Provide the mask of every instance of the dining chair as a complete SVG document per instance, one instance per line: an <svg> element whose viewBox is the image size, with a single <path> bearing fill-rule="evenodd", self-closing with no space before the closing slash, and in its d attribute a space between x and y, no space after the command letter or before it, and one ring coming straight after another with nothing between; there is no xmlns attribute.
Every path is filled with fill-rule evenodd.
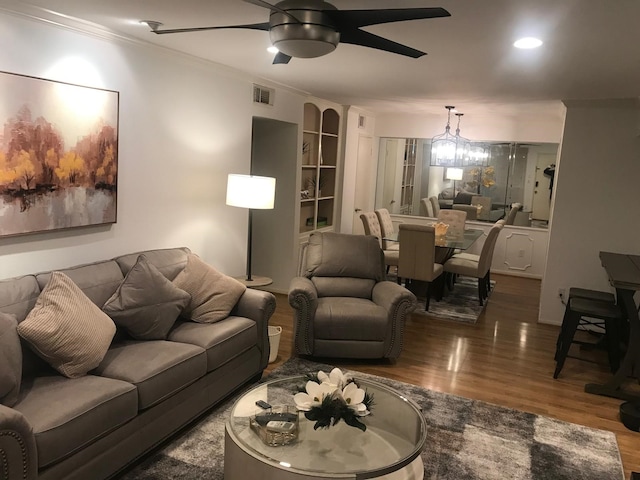
<svg viewBox="0 0 640 480"><path fill-rule="evenodd" d="M365 235L370 235L376 237L382 250L383 250L385 263L387 267L387 273L390 266L398 266L399 258L399 250L384 250L382 247L382 230L377 216L375 212L366 212L359 215L365 231Z"/></svg>
<svg viewBox="0 0 640 480"><path fill-rule="evenodd" d="M380 225L382 238L382 246L383 250L387 250L392 251L399 249L399 244L397 241L389 240L385 240L385 238L389 238L395 235L396 233L392 218L387 208L381 208L383 209L374 210Z"/></svg>
<svg viewBox="0 0 640 480"><path fill-rule="evenodd" d="M429 198L423 198L421 199L422 215L431 218L435 218L435 216L432 203Z"/></svg>
<svg viewBox="0 0 640 480"><path fill-rule="evenodd" d="M440 205L437 197L432 195L429 199L432 205L433 211L433 217L437 217L440 211Z"/></svg>
<svg viewBox="0 0 640 480"><path fill-rule="evenodd" d="M486 219L490 218L490 213L492 209L492 198L487 196L474 195L471 199L471 205L478 205L483 206L477 219Z"/></svg>
<svg viewBox="0 0 640 480"><path fill-rule="evenodd" d="M520 203L516 203L511 204L511 208L507 216L506 220L506 224L509 225L513 225L518 211L522 209L523 205Z"/></svg>
<svg viewBox="0 0 640 480"><path fill-rule="evenodd" d="M477 214L478 210L476 206L475 205L457 204L453 204L452 207L453 210L458 210L466 212L466 220L477 220Z"/></svg>
<svg viewBox="0 0 640 480"><path fill-rule="evenodd" d="M498 236L504 225L500 222L496 222L491 228L483 245L480 254L476 260L460 254L455 255L445 262L443 268L446 273L463 276L473 277L478 279L478 297L480 306L482 306L490 291L490 269L494 251Z"/></svg>
<svg viewBox="0 0 640 480"><path fill-rule="evenodd" d="M438 221L449 225L448 231L455 235L462 235L465 228L465 224L467 217L467 212L462 210L446 209L441 209L437 217Z"/></svg>
<svg viewBox="0 0 640 480"><path fill-rule="evenodd" d="M426 282L426 290L425 311L428 311L434 283L437 279L442 280L443 266L435 261L435 229L431 226L404 223L399 225L399 238L400 248L399 253L398 276L404 279L406 287L412 290L413 281ZM442 292L442 288L438 288L438 292ZM413 287L418 286L414 283Z"/></svg>

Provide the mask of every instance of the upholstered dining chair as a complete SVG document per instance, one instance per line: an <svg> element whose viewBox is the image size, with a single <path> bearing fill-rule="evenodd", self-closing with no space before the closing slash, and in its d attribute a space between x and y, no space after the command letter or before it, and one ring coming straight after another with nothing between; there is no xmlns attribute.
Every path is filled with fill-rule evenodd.
<svg viewBox="0 0 640 480"><path fill-rule="evenodd" d="M422 198L421 201L422 215L426 216L427 217L434 218L435 216L432 203L429 198Z"/></svg>
<svg viewBox="0 0 640 480"><path fill-rule="evenodd" d="M396 233L392 218L388 210L384 208L376 210L375 209L375 213L380 225L381 232L382 246L383 250L387 250L392 251L399 249L399 244L397 241L389 240L385 240L385 238L389 238L395 235Z"/></svg>
<svg viewBox="0 0 640 480"><path fill-rule="evenodd" d="M379 220L375 212L366 212L359 215L365 231L365 235L376 237L377 240L381 249L383 248L382 237L382 232ZM384 261L388 271L390 266L398 266L399 256L398 248L394 250L383 250L384 256Z"/></svg>
<svg viewBox="0 0 640 480"><path fill-rule="evenodd" d="M436 196L432 196L428 198L431 203L433 208L433 217L437 217L440 211L440 205L437 197Z"/></svg>
<svg viewBox="0 0 640 480"><path fill-rule="evenodd" d="M523 205L519 203L513 203L509 212L506 218L506 224L509 225L513 225L518 211L522 209Z"/></svg>
<svg viewBox="0 0 640 480"><path fill-rule="evenodd" d="M451 232L453 234L458 234L462 235L465 227L465 223L467 218L467 212L462 210L446 209L441 209L438 215L438 221L449 225L448 232Z"/></svg>
<svg viewBox="0 0 640 480"><path fill-rule="evenodd" d="M478 295L479 303L482 307L484 301L488 296L490 289L490 269L494 251L498 236L504 225L503 221L498 221L492 226L482 247L480 254L477 259L472 258L470 254L456 254L444 263L444 271L449 274L464 276L473 277L478 279Z"/></svg>
<svg viewBox="0 0 640 480"><path fill-rule="evenodd" d="M477 220L477 211L478 211L477 207L473 205L459 204L453 204L452 207L453 210L460 210L466 212L466 220Z"/></svg>
<svg viewBox="0 0 640 480"><path fill-rule="evenodd" d="M385 280L384 261L378 241L371 236L343 234L331 232L315 232L310 235L308 243L303 246L298 275L291 280L288 297L289 303L294 310L294 347L297 354L323 357L382 358L396 359L401 353L406 316L416 307L416 296L401 285Z"/></svg>
<svg viewBox="0 0 640 480"><path fill-rule="evenodd" d="M404 223L399 225L400 256L399 257L398 274L405 282L405 286L412 285L417 287L416 282L426 282L426 290L425 311L428 311L434 283L443 273L443 266L435 261L435 229L431 226ZM442 293L442 287L436 291Z"/></svg>

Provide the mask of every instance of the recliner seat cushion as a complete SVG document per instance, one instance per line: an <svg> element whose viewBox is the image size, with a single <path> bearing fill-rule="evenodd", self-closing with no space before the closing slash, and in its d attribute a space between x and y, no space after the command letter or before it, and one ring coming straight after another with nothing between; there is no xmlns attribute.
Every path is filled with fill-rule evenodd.
<svg viewBox="0 0 640 480"><path fill-rule="evenodd" d="M168 341L158 340L156 341L126 341L112 345L103 360L95 371L98 375L128 382L136 386L138 393L138 406L140 410L151 407L200 378L206 374L207 364L205 352L202 348L192 345Z"/></svg>
<svg viewBox="0 0 640 480"><path fill-rule="evenodd" d="M206 350L207 360L207 372L212 371L258 344L258 336L257 325L255 321L243 317L231 316L214 324L203 324L192 322L184 322L178 321L169 334L168 339L172 341L196 345Z"/></svg>
<svg viewBox="0 0 640 480"><path fill-rule="evenodd" d="M22 413L33 428L37 446L39 468L45 467L64 458L137 416L137 394L134 386L122 381L89 375L74 379L69 379L59 375L38 377L24 381L18 402L13 408Z"/></svg>
<svg viewBox="0 0 640 480"><path fill-rule="evenodd" d="M345 297L327 297L319 299L313 327L315 339L340 340L377 341L383 341L386 337L388 329L388 315L385 309L366 299Z"/></svg>

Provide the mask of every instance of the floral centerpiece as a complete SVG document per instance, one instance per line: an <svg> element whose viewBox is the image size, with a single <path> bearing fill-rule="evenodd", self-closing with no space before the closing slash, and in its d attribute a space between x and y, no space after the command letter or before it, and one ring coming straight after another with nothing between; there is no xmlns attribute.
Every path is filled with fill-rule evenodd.
<svg viewBox="0 0 640 480"><path fill-rule="evenodd" d="M307 382L300 392L294 395L294 401L298 410L303 411L305 416L308 420L315 421L314 429L323 428L328 428L342 420L348 425L365 431L367 426L358 419L370 414L373 403L373 397L360 387L350 374L344 374L339 368L334 368L328 375L321 370L315 374L307 374Z"/></svg>

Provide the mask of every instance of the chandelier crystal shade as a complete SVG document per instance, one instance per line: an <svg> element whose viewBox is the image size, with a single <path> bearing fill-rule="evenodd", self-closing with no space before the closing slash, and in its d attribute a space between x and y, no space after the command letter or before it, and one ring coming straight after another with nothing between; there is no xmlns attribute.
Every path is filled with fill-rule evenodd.
<svg viewBox="0 0 640 480"><path fill-rule="evenodd" d="M460 118L463 114L457 112L458 122L455 135L451 134L450 127L450 118L451 110L455 108L454 106L444 106L448 111L448 118L444 133L433 137L431 144L431 151L430 166L458 167L463 166L469 161L469 154L471 146L471 142L460 135Z"/></svg>

